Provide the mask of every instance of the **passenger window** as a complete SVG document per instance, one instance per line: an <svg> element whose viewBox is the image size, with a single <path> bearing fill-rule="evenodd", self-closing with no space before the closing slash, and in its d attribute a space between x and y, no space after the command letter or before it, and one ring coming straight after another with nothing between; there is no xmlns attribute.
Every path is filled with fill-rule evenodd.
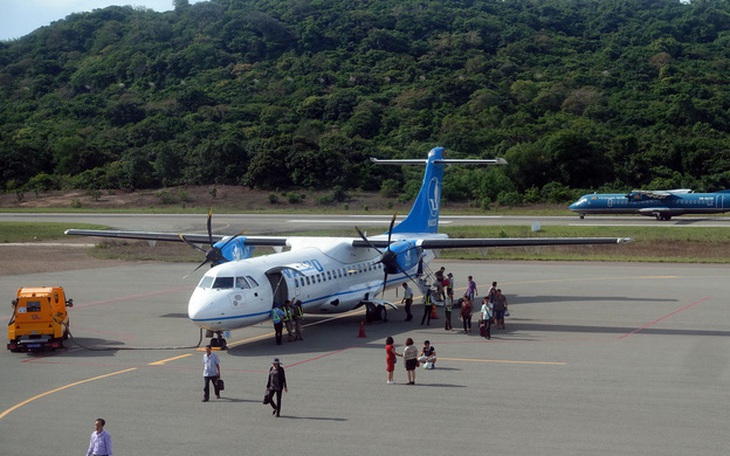
<svg viewBox="0 0 730 456"><path fill-rule="evenodd" d="M26 304L26 308L27 312L40 312L41 309L41 305L40 301L27 301Z"/></svg>
<svg viewBox="0 0 730 456"><path fill-rule="evenodd" d="M236 288L240 288L247 289L251 288L249 284L244 277L236 277Z"/></svg>
<svg viewBox="0 0 730 456"><path fill-rule="evenodd" d="M233 288L233 277L217 277L214 282L213 287L213 288L222 289L226 289Z"/></svg>
<svg viewBox="0 0 730 456"><path fill-rule="evenodd" d="M254 288L259 286L258 282L252 277L250 276L246 276L249 282Z"/></svg>

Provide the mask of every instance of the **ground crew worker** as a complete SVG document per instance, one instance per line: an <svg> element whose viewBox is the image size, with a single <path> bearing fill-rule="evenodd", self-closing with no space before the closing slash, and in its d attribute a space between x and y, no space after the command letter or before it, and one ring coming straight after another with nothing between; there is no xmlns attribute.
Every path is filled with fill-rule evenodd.
<svg viewBox="0 0 730 456"><path fill-rule="evenodd" d="M404 296L402 301L405 305L406 318L405 321L411 321L413 317L411 312L411 308L413 301L413 291L405 281L402 285L404 289Z"/></svg>
<svg viewBox="0 0 730 456"><path fill-rule="evenodd" d="M283 310L280 308L278 303L275 303L271 314L274 327L275 331L275 340L277 345L281 345L282 343L283 320L284 314Z"/></svg>
<svg viewBox="0 0 730 456"><path fill-rule="evenodd" d="M296 335L295 336L295 340L303 340L302 332L302 328L301 321L303 317L303 309L301 300L296 300L294 305L293 314Z"/></svg>
<svg viewBox="0 0 730 456"><path fill-rule="evenodd" d="M432 315L433 306L432 297L432 288L428 288L424 297L424 313L422 318L421 325L423 325L425 321L428 327L430 326L430 322Z"/></svg>
<svg viewBox="0 0 730 456"><path fill-rule="evenodd" d="M295 340L295 337L293 333L293 314L290 300L286 300L285 304L283 308L284 313L283 322L286 328L288 335L288 341L290 342Z"/></svg>

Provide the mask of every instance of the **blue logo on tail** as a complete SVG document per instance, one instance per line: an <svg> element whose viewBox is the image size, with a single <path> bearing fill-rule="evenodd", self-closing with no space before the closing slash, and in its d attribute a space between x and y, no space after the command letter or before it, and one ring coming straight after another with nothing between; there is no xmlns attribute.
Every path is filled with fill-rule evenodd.
<svg viewBox="0 0 730 456"><path fill-rule="evenodd" d="M444 150L441 146L430 150L426 165L422 186L411 210L406 219L393 228L393 233L436 233L438 229L443 173L444 165L440 162L444 157Z"/></svg>

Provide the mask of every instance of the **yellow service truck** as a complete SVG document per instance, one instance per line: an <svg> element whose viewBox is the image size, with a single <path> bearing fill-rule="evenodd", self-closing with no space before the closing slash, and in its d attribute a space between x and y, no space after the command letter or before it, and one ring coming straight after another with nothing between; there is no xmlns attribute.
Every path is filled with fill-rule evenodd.
<svg viewBox="0 0 730 456"><path fill-rule="evenodd" d="M63 341L69 337L69 319L66 307L73 307L73 300L66 298L63 288L59 286L52 287L26 287L18 289L16 298L12 302L13 314L8 324L8 349L13 352L27 352L50 349L63 348Z"/></svg>

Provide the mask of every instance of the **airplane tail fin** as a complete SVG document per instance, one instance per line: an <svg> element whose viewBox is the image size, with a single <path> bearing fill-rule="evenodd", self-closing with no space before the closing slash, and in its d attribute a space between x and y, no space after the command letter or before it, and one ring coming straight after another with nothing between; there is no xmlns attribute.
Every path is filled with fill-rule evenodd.
<svg viewBox="0 0 730 456"><path fill-rule="evenodd" d="M503 159L444 159L444 147L436 147L429 152L427 159L403 159L383 160L371 158L374 163L382 164L409 165L426 165L422 185L415 201L407 217L392 229L392 234L415 233L437 233L438 229L444 166L450 164L479 164L494 165L508 163Z"/></svg>

